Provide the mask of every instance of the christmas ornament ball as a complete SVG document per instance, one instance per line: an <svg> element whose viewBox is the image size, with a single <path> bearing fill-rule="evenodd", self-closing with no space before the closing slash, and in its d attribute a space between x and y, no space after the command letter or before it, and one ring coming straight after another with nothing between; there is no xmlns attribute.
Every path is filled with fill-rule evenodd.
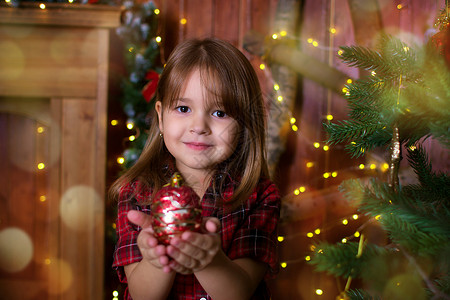
<svg viewBox="0 0 450 300"><path fill-rule="evenodd" d="M151 206L151 212L152 216L154 233L159 242L163 244L168 245L173 237L181 234L186 231L199 231L202 219L200 199L193 189L183 184L183 180L180 174L175 173L168 184L164 185L163 188L156 193L155 198Z"/></svg>

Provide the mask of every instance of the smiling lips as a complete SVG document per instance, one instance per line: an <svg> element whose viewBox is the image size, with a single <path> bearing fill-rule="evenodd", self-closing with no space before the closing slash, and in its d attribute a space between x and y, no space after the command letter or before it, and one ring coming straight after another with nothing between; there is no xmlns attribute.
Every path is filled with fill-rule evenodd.
<svg viewBox="0 0 450 300"><path fill-rule="evenodd" d="M189 148L193 150L201 151L209 149L213 145L203 143L195 142L185 142L184 144Z"/></svg>

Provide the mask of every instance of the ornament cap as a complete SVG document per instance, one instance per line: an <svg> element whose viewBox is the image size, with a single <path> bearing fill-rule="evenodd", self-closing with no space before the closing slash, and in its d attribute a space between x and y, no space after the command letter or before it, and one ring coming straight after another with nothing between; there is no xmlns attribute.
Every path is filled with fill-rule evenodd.
<svg viewBox="0 0 450 300"><path fill-rule="evenodd" d="M183 186L184 182L184 181L181 175L177 172L175 172L172 176L169 184L166 184L172 186L170 187L175 187L177 188Z"/></svg>

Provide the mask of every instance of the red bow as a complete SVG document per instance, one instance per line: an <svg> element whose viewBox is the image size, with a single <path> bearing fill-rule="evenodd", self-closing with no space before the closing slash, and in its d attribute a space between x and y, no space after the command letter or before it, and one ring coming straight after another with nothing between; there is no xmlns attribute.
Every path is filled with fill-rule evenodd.
<svg viewBox="0 0 450 300"><path fill-rule="evenodd" d="M159 79L159 75L156 71L151 70L147 72L145 79L149 81L143 88L142 90L142 94L146 101L149 102L153 98L154 94L155 94Z"/></svg>

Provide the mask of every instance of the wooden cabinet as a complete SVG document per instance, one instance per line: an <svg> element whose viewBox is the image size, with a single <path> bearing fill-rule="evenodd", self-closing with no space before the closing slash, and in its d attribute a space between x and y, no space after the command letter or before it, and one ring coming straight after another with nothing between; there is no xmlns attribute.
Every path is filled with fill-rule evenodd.
<svg viewBox="0 0 450 300"><path fill-rule="evenodd" d="M61 5L53 4L42 10L36 7L20 8L0 7L0 253L0 299L102 299L104 262L104 217L108 63L109 34L111 29L120 25L120 9L108 6L72 5Z"/></svg>

